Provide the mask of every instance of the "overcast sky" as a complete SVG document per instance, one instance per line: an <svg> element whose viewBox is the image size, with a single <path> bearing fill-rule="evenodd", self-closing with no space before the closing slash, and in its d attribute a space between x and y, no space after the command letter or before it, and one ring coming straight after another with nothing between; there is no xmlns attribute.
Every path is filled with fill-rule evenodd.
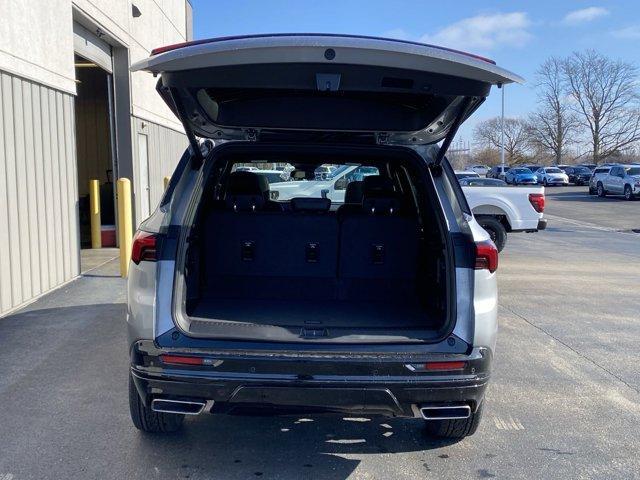
<svg viewBox="0 0 640 480"><path fill-rule="evenodd" d="M640 64L640 0L597 2L554 0L500 2L492 0L419 1L381 0L345 1L237 0L226 2L206 0L191 0L194 10L194 36L198 38L255 33L290 32L352 33L415 40L454 48L487 56L495 60L499 65L525 77L529 82L522 86L509 86L506 91L506 116L523 116L535 106L535 95L532 89L535 69L549 56L564 56L575 50L594 48L612 57ZM463 128L458 137L470 141L474 122L500 114L500 94L495 88L490 97Z"/></svg>

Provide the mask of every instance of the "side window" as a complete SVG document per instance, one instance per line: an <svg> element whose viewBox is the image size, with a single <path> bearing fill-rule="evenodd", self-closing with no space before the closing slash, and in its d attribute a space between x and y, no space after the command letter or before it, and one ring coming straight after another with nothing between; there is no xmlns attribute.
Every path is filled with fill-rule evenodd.
<svg viewBox="0 0 640 480"><path fill-rule="evenodd" d="M618 176L618 171L620 170L616 167L615 167L611 169L610 174L612 176Z"/></svg>
<svg viewBox="0 0 640 480"><path fill-rule="evenodd" d="M447 160L442 162L443 173L442 175L444 190L453 210L457 222L460 227L466 224L466 220L463 214L467 214L471 215L471 210L468 204L464 193L459 183L456 178L453 170Z"/></svg>

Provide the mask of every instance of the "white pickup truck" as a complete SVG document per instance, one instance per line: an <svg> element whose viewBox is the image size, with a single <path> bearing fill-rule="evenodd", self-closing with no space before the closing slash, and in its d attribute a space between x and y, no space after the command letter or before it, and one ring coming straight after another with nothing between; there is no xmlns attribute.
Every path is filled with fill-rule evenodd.
<svg viewBox="0 0 640 480"><path fill-rule="evenodd" d="M508 232L534 232L546 228L546 219L542 219L545 201L544 194L544 187L540 186L527 187L491 186L474 187L462 187L470 207L479 224L485 228L500 251L505 247ZM374 175L378 173L374 168L355 165L345 165L332 172L331 177L323 180L304 180L270 183L271 196L273 200L285 201L295 197L325 197L337 204L344 203L346 187L350 181L361 180L368 175Z"/></svg>
<svg viewBox="0 0 640 480"><path fill-rule="evenodd" d="M535 232L546 228L547 220L543 218L545 199L543 186L519 187L503 186L464 186L462 189L478 223L489 233L500 252L506 244L507 232Z"/></svg>

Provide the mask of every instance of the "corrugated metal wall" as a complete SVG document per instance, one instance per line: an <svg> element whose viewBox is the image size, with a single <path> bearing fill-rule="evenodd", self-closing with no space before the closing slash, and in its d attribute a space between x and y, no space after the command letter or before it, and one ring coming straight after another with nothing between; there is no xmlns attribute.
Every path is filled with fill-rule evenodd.
<svg viewBox="0 0 640 480"><path fill-rule="evenodd" d="M25 302L79 275L79 253L75 133L73 96L0 71L0 314Z"/></svg>
<svg viewBox="0 0 640 480"><path fill-rule="evenodd" d="M188 145L188 141L185 134L143 119L133 117L132 125L133 129L133 139L134 165L136 180L133 186L136 212L140 212L140 196L143 192L140 183L140 169L142 160L139 156L139 135L147 135L148 154L150 213L156 208L164 191L163 178L167 176L171 176L178 162ZM145 219L136 214L136 220L138 224Z"/></svg>

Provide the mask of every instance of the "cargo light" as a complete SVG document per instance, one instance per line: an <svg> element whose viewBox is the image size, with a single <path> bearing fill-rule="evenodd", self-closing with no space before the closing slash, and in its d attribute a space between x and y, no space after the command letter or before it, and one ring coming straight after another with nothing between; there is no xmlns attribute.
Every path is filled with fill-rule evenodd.
<svg viewBox="0 0 640 480"><path fill-rule="evenodd" d="M167 364L184 365L203 365L205 360L201 357L197 357L177 355L160 355L160 359L163 363Z"/></svg>
<svg viewBox="0 0 640 480"><path fill-rule="evenodd" d="M157 260L156 249L157 235L152 233L146 232L139 229L134 236L133 241L131 255L131 259L135 264L139 264L142 261L151 261L153 262Z"/></svg>
<svg viewBox="0 0 640 480"><path fill-rule="evenodd" d="M486 57L450 48L418 42L380 37L360 35L330 34L306 33L280 33L278 34L264 34L216 37L172 44L155 48L150 52L152 56L183 48L198 45L223 41L252 38L271 37L299 36L316 37L338 37L357 38L389 41L424 46L463 55L478 60L495 65L495 61Z"/></svg>
<svg viewBox="0 0 640 480"><path fill-rule="evenodd" d="M536 193L532 193L528 195L529 201L533 207L536 212L540 213L544 213L545 203L545 198L544 194Z"/></svg>
<svg viewBox="0 0 640 480"><path fill-rule="evenodd" d="M492 273L496 271L498 267L498 251L493 241L488 240L475 243L476 252L475 269L478 270L488 270Z"/></svg>

